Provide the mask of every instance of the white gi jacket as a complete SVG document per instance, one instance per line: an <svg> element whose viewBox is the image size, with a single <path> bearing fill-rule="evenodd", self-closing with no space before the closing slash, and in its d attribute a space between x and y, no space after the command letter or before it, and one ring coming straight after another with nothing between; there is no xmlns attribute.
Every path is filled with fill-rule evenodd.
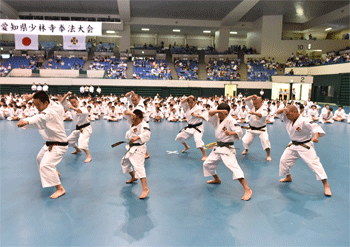
<svg viewBox="0 0 350 247"><path fill-rule="evenodd" d="M252 111L263 114L261 118L257 118L259 117L255 115L251 115L250 118L250 125L254 127L261 127L265 125L266 125L266 120L268 113L267 108L264 106L263 105L256 111L254 106L252 102L252 100L246 102L247 105L251 110Z"/></svg>
<svg viewBox="0 0 350 247"><path fill-rule="evenodd" d="M335 111L334 116L335 117L340 117L345 119L346 117L346 115L344 109L341 109L341 111L337 110Z"/></svg>
<svg viewBox="0 0 350 247"><path fill-rule="evenodd" d="M235 139L238 140L242 139L243 132L239 124L237 124L237 121L229 115L220 123L220 119L218 118L217 114L215 114L211 117L210 117L208 121L214 126L215 130L215 136L217 141L220 142L234 142ZM231 153L233 149L228 147L220 147L216 146L215 148L214 146L213 152L223 154L227 154ZM225 133L226 130L236 132L238 137L234 136L227 136Z"/></svg>
<svg viewBox="0 0 350 247"><path fill-rule="evenodd" d="M39 129L39 132L42 136L45 141L56 142L68 142L67 137L65 132L63 118L64 114L64 110L61 104L51 101L48 107L43 111L39 114L29 118L23 119L29 122L29 124L23 127L24 129L28 128L32 128Z"/></svg>
<svg viewBox="0 0 350 247"><path fill-rule="evenodd" d="M294 123L286 117L285 113L283 112L284 113L280 114L281 118L286 124L286 128L291 140L299 142L303 142L308 140L312 138L312 134L317 133L319 133L320 138L321 137L325 135L325 133L321 127L318 124L314 123L310 123L310 120L304 117L300 116L299 117Z"/></svg>
<svg viewBox="0 0 350 247"><path fill-rule="evenodd" d="M181 105L185 113L185 116L187 121L189 125L193 125L201 123L203 120L203 119L196 117L192 116L192 113L196 115L200 115L201 116L207 121L208 121L208 113L206 110L202 110L198 105L195 105L191 110L189 107L186 101L185 103ZM184 130L184 131L189 134L194 134L197 130L194 128L188 128ZM197 127L202 133L204 130L203 124Z"/></svg>
<svg viewBox="0 0 350 247"><path fill-rule="evenodd" d="M145 149L146 151L146 142L148 142L150 138L151 134L149 127L149 125L144 121L143 121L139 124L136 126L132 126L132 124L130 116L128 114L128 123L130 123L130 127L128 131L126 132L125 139L129 140L134 137L138 136L141 138L136 141L133 143L145 144L140 146L135 146L131 147L130 151L129 151L131 154L135 152L138 149ZM126 149L129 149L129 145L126 145Z"/></svg>
<svg viewBox="0 0 350 247"><path fill-rule="evenodd" d="M84 107L81 106L77 108L79 109L83 112L81 113L79 113L74 110L69 108L68 105L68 104L65 100L63 103L62 101L62 106L66 109L71 113L72 117L73 120L76 125L81 126L81 125L89 123L89 122L88 118L89 114L88 110Z"/></svg>

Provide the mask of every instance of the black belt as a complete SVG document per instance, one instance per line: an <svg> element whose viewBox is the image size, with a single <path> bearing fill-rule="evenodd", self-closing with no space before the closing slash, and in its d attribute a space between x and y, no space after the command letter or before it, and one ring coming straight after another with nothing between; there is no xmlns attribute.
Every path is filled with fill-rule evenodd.
<svg viewBox="0 0 350 247"><path fill-rule="evenodd" d="M52 142L48 141L44 144L47 146L48 146L49 150L50 151L51 151L53 146L68 146L68 142Z"/></svg>
<svg viewBox="0 0 350 247"><path fill-rule="evenodd" d="M301 142L295 141L292 140L292 144L295 145L299 145L307 143L311 141L311 139L309 139L309 140Z"/></svg>
<svg viewBox="0 0 350 247"><path fill-rule="evenodd" d="M260 130L266 127L266 125L265 125L261 127L256 127L249 125L250 129L253 130Z"/></svg>
<svg viewBox="0 0 350 247"><path fill-rule="evenodd" d="M143 143L130 143L129 145L130 147L137 146L141 146L145 144Z"/></svg>
<svg viewBox="0 0 350 247"><path fill-rule="evenodd" d="M188 124L188 126L184 127L183 130L185 130L189 128L193 128L196 129L200 134L201 132L197 127L202 125L204 123L201 122L197 124Z"/></svg>
<svg viewBox="0 0 350 247"><path fill-rule="evenodd" d="M290 147L292 145L299 145L304 147L308 149L310 149L310 147L304 144L310 142L311 140L310 138L309 140L301 142L295 141L292 140L290 144L288 144L286 148Z"/></svg>
<svg viewBox="0 0 350 247"><path fill-rule="evenodd" d="M80 130L88 126L90 126L90 123L85 123L87 124L79 125L81 126L76 125L76 129L74 130Z"/></svg>
<svg viewBox="0 0 350 247"><path fill-rule="evenodd" d="M234 142L220 142L218 140L216 145L219 147L228 147L234 145Z"/></svg>

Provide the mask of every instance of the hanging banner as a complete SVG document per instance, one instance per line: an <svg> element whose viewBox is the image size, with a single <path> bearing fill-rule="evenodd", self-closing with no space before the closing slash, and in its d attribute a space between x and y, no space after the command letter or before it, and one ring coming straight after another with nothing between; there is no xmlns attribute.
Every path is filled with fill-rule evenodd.
<svg viewBox="0 0 350 247"><path fill-rule="evenodd" d="M66 50L86 50L86 37L84 36L63 36L63 49Z"/></svg>
<svg viewBox="0 0 350 247"><path fill-rule="evenodd" d="M68 21L57 21L35 20L18 20L4 19L0 19L0 34L25 34L48 35L76 35L87 36L85 35L94 36L98 36L102 35L102 22L90 22Z"/></svg>
<svg viewBox="0 0 350 247"><path fill-rule="evenodd" d="M39 50L38 43L38 35L19 34L15 34L15 49L18 50Z"/></svg>

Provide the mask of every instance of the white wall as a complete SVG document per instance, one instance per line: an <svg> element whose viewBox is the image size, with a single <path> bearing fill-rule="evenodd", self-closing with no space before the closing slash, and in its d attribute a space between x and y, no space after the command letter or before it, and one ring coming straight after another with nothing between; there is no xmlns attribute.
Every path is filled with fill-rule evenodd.
<svg viewBox="0 0 350 247"><path fill-rule="evenodd" d="M245 38L241 37L243 38L230 37L229 42L229 48L232 45L239 45L243 46L243 45L247 46L247 38L243 37Z"/></svg>
<svg viewBox="0 0 350 247"><path fill-rule="evenodd" d="M253 31L247 33L247 47L251 47L257 51L259 53L261 52L262 44L262 18L261 18L254 22L253 29Z"/></svg>

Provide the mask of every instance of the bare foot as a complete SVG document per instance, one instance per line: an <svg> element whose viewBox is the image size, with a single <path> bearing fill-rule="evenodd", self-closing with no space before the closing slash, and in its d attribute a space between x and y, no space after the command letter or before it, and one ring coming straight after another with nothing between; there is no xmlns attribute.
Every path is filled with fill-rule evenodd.
<svg viewBox="0 0 350 247"><path fill-rule="evenodd" d="M149 153L148 155L145 155L145 159L151 158L150 157Z"/></svg>
<svg viewBox="0 0 350 247"><path fill-rule="evenodd" d="M92 158L90 157L88 158L83 162L87 163L91 162Z"/></svg>
<svg viewBox="0 0 350 247"><path fill-rule="evenodd" d="M147 196L149 192L149 191L148 187L147 189L143 190L141 196L140 195L139 199L145 199Z"/></svg>
<svg viewBox="0 0 350 247"><path fill-rule="evenodd" d="M221 179L213 179L215 180L210 180L206 182L209 184L221 184Z"/></svg>
<svg viewBox="0 0 350 247"><path fill-rule="evenodd" d="M289 175L287 175L286 178L280 179L280 182L292 182L292 177Z"/></svg>
<svg viewBox="0 0 350 247"><path fill-rule="evenodd" d="M81 152L80 148L79 150L77 150L71 153L72 154L77 154L81 153Z"/></svg>
<svg viewBox="0 0 350 247"><path fill-rule="evenodd" d="M58 170L56 170L59 177L61 177L61 175Z"/></svg>
<svg viewBox="0 0 350 247"><path fill-rule="evenodd" d="M331 197L332 194L329 186L327 187L325 187L325 194L327 197Z"/></svg>
<svg viewBox="0 0 350 247"><path fill-rule="evenodd" d="M50 198L55 199L65 194L66 191L62 188L63 189L59 189L54 193L50 196Z"/></svg>
<svg viewBox="0 0 350 247"><path fill-rule="evenodd" d="M245 190L245 194L244 195L241 199L241 200L245 200L246 201L250 200L252 194L252 190L250 188L249 190Z"/></svg>
<svg viewBox="0 0 350 247"><path fill-rule="evenodd" d="M128 184L138 181L137 180L139 179L135 178L131 178L131 179L125 182Z"/></svg>
<svg viewBox="0 0 350 247"><path fill-rule="evenodd" d="M190 146L187 145L183 151L181 152L183 153L187 151L189 148L190 150Z"/></svg>
<svg viewBox="0 0 350 247"><path fill-rule="evenodd" d="M241 154L243 155L247 154L248 150L249 149L245 149Z"/></svg>
<svg viewBox="0 0 350 247"><path fill-rule="evenodd" d="M272 161L271 156L267 156L266 160L269 161L271 161L271 159Z"/></svg>
<svg viewBox="0 0 350 247"><path fill-rule="evenodd" d="M206 156L202 158L201 161L205 161L207 158L207 156Z"/></svg>

